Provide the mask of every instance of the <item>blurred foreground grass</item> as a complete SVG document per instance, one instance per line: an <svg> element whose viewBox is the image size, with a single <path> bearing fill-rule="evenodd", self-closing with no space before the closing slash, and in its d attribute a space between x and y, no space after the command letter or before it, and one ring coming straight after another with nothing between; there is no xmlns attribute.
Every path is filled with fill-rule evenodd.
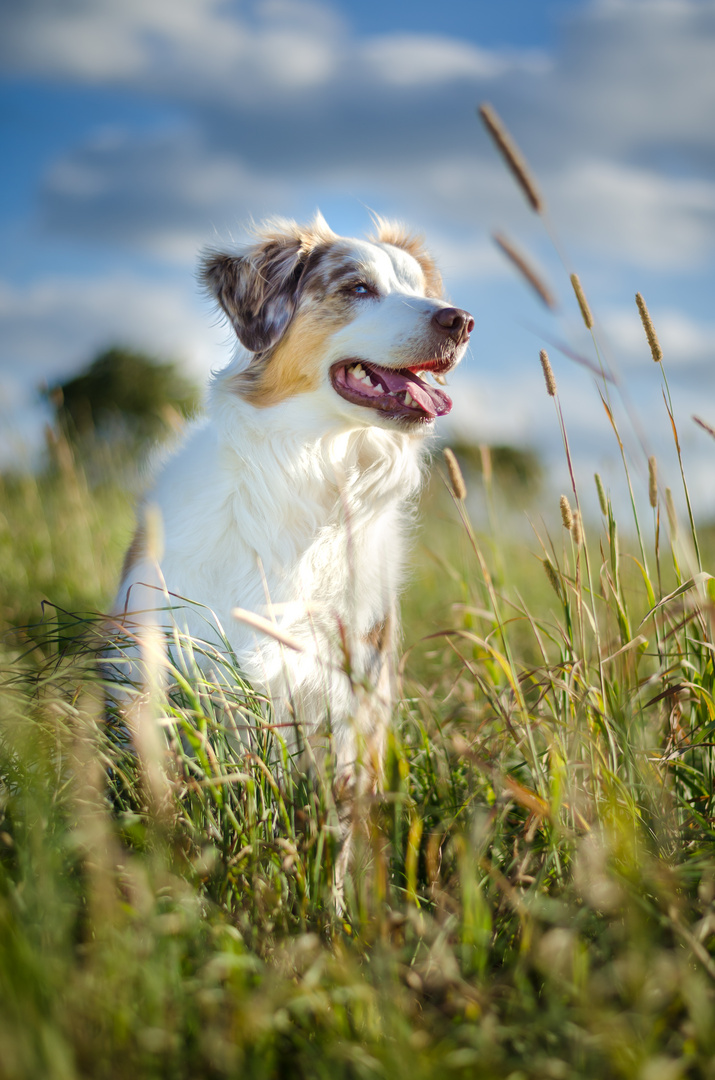
<svg viewBox="0 0 715 1080"><path fill-rule="evenodd" d="M0 1077L154 1076L331 1077L669 1077L715 1075L713 784L713 606L705 576L689 585L680 538L661 544L662 587L651 549L649 576L633 570L610 519L587 524L588 548L563 529L548 578L535 550L510 550L460 521L463 505L451 499L437 469L431 485L406 612L402 696L387 761L385 793L360 808L364 823L343 917L337 918L331 896L337 832L331 791L292 772L279 739L229 662L218 686L194 671L153 706L168 741L156 762L132 751L106 714L86 619L45 611L44 625L5 637L0 705ZM37 623L42 592L66 611L106 610L132 522L128 498L116 483L91 484L67 445L56 447L48 475L4 480L1 594L5 621ZM640 624L651 608L681 584L688 586ZM230 735L257 723L257 737Z"/></svg>

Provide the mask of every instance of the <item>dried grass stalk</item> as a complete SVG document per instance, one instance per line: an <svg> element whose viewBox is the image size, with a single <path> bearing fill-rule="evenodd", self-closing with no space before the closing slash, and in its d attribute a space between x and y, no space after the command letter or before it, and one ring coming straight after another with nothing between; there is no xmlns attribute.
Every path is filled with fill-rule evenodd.
<svg viewBox="0 0 715 1080"><path fill-rule="evenodd" d="M534 180L522 155L497 114L490 104L484 103L479 108L479 114L495 144L535 212L539 213L543 212L544 203Z"/></svg>
<svg viewBox="0 0 715 1080"><path fill-rule="evenodd" d="M463 501L466 499L467 491L463 476L457 459L451 448L444 448L443 454L449 475L452 491L456 499Z"/></svg>
<svg viewBox="0 0 715 1080"><path fill-rule="evenodd" d="M658 490L657 461L655 456L650 456L648 461L649 473L649 501L652 508L656 508L658 500Z"/></svg>
<svg viewBox="0 0 715 1080"><path fill-rule="evenodd" d="M540 350L540 359L544 376L547 392L552 397L556 396L557 392L557 386L554 374L546 350Z"/></svg>
<svg viewBox="0 0 715 1080"><path fill-rule="evenodd" d="M594 320L579 278L577 274L573 273L570 276L571 283L585 324L587 329L591 330L594 325Z"/></svg>
<svg viewBox="0 0 715 1080"><path fill-rule="evenodd" d="M552 310L556 309L557 303L553 292L544 282L537 272L524 255L504 234L498 232L493 234L493 239L496 244L511 262L547 307Z"/></svg>
<svg viewBox="0 0 715 1080"><path fill-rule="evenodd" d="M647 307L645 301L640 293L636 293L636 302L654 362L658 363L662 361L663 355L661 347Z"/></svg>
<svg viewBox="0 0 715 1080"><path fill-rule="evenodd" d="M704 430L708 433L715 439L715 428L714 428L703 420L697 416L693 415L692 419Z"/></svg>
<svg viewBox="0 0 715 1080"><path fill-rule="evenodd" d="M270 637L279 643L298 652L305 652L305 645L292 636L280 630L275 624L259 615L241 608L234 608L231 612L232 616L253 629Z"/></svg>

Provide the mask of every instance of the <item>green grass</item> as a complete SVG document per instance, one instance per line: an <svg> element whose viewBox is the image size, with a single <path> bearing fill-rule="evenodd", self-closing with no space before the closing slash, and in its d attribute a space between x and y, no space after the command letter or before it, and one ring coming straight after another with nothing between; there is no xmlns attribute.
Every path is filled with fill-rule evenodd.
<svg viewBox="0 0 715 1080"><path fill-rule="evenodd" d="M62 436L49 442L47 466L38 473L0 473L0 626L30 626L42 618L41 600L48 600L64 611L106 611L116 590L119 567L131 535L133 518L131 487L132 469L121 469L108 448L97 445L90 461L75 460L77 454Z"/></svg>
<svg viewBox="0 0 715 1080"><path fill-rule="evenodd" d="M598 518L583 522L584 538L558 525L528 546L504 539L488 467L477 480L492 524L478 529L442 481L439 461L425 496L410 588L405 597L401 683L380 796L360 802L361 829L341 915L333 902L339 826L329 782L295 769L269 715L227 657L220 678L209 683L190 660L199 643L171 640L172 679L140 708L132 742L104 693L96 613L108 608L132 521L125 474L113 462L77 461L62 438L45 473L3 478L0 526L0 607L5 625L0 686L0 1078L160 1077L327 1078L456 1078L672 1080L715 1076L714 611L712 536L669 519L664 491L648 514L617 523L606 492ZM581 504L592 477L574 477L571 505ZM554 398L569 464L567 421Z"/></svg>
<svg viewBox="0 0 715 1080"><path fill-rule="evenodd" d="M91 620L46 612L43 626L5 638L0 749L0 959L2 1076L493 1077L708 1077L715 1069L713 917L713 642L708 582L689 586L648 615L664 594L688 583L681 547L660 537L661 587L651 538L641 531L651 575L644 577L615 536L613 517L586 523L587 548L562 531L550 581L539 550L509 550L476 531L435 474L407 598L402 696L390 742L384 793L360 807L364 824L341 918L332 900L338 823L329 786L292 771L279 736L260 723L259 705L228 661L219 685L178 668L172 693L151 705L166 737L166 750L142 740L131 750L104 709ZM18 576L28 552L64 610L106 608L114 581L102 521L111 506L117 547L132 528L127 498L109 484L91 485L80 465L67 461L64 471L6 482L2 605L9 613L31 610L32 580ZM249 745L234 731L251 723L260 729ZM79 520L69 546L65 533L70 508ZM34 528L42 550L28 548Z"/></svg>

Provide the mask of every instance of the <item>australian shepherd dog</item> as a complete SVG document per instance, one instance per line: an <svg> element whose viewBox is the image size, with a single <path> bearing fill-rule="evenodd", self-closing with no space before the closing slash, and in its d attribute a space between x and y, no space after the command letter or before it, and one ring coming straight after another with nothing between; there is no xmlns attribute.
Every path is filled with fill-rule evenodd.
<svg viewBox="0 0 715 1080"><path fill-rule="evenodd" d="M347 794L377 784L391 709L397 597L404 575L406 527L421 480L427 438L453 404L441 384L464 354L475 320L443 299L440 276L420 240L380 218L369 240L339 238L319 215L307 226L276 219L256 230L251 245L237 251L210 251L203 256L200 275L239 339L232 361L212 377L205 419L189 424L179 448L161 466L140 509L137 531L125 561L115 612L127 627L167 626L167 597L173 598L171 618L196 637L206 640L208 610L248 682L271 700L274 720L295 725L305 738L329 728L337 789ZM148 510L162 519L163 545L158 557L148 540ZM235 617L236 609L257 614L256 620Z"/></svg>

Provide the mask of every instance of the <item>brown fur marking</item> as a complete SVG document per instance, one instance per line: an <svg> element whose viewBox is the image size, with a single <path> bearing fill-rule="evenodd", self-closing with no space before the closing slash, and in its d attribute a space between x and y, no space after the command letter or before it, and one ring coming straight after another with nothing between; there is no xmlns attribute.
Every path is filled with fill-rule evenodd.
<svg viewBox="0 0 715 1080"><path fill-rule="evenodd" d="M378 623L364 636L363 640L381 653L384 649L387 641L388 621L389 620L385 619Z"/></svg>
<svg viewBox="0 0 715 1080"><path fill-rule="evenodd" d="M341 299L338 289L343 280L356 280L365 281L368 285L372 283L372 271L370 265L357 258L350 245L340 245L336 244L314 250L307 261L300 288L304 294L321 303L326 302L335 310L339 305L348 317L354 303L354 299Z"/></svg>
<svg viewBox="0 0 715 1080"><path fill-rule="evenodd" d="M325 352L326 344L334 332L336 325L344 325L344 316L332 318L323 310L319 315L310 308L296 316L278 345L263 360L256 361L245 371L240 373L234 381L234 389L257 408L266 408L277 404L290 397L316 390L319 386L321 378L320 359Z"/></svg>
<svg viewBox="0 0 715 1080"><path fill-rule="evenodd" d="M259 353L277 342L293 315L302 267L316 247L329 245L336 237L321 215L317 215L311 223L301 226L294 222L277 219L267 222L264 227L254 230L256 242L252 247L237 254L228 254L217 251L205 251L199 277L228 317L241 341L250 351Z"/></svg>

